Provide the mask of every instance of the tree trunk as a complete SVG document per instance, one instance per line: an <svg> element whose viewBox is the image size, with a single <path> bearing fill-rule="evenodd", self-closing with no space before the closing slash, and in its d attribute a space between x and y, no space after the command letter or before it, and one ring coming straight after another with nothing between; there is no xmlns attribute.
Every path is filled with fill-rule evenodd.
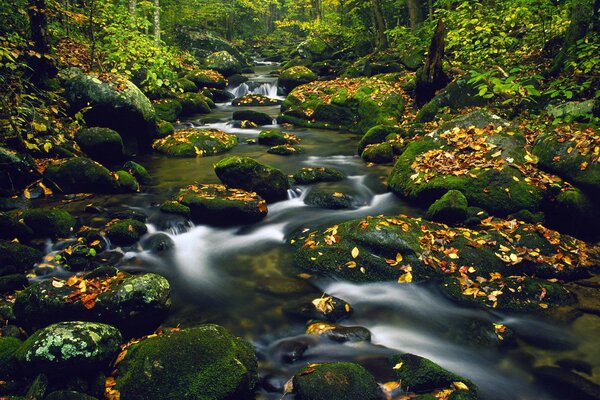
<svg viewBox="0 0 600 400"><path fill-rule="evenodd" d="M136 16L137 1L135 0L128 0L128 9L131 16L134 17Z"/></svg>
<svg viewBox="0 0 600 400"><path fill-rule="evenodd" d="M28 12L30 23L30 27L31 35L35 51L43 55L47 54L50 50L48 36L49 38L47 16L47 10L45 0L28 0Z"/></svg>
<svg viewBox="0 0 600 400"><path fill-rule="evenodd" d="M385 18L384 19L383 12L379 0L371 0L371 6L373 13L375 25L376 35L376 50L379 51L386 50L389 44L387 39Z"/></svg>
<svg viewBox="0 0 600 400"><path fill-rule="evenodd" d="M423 21L423 16L422 11L421 4L419 0L407 0L407 5L409 17L410 27L413 32L417 30L421 25Z"/></svg>
<svg viewBox="0 0 600 400"><path fill-rule="evenodd" d="M559 74L562 70L566 61L570 58L569 51L578 41L586 36L590 27L595 19L595 15L597 12L597 8L594 3L594 0L581 0L574 3L570 12L570 16L571 22L565 34L564 43L561 50L558 55L554 58L552 66L549 73L552 76Z"/></svg>
<svg viewBox="0 0 600 400"><path fill-rule="evenodd" d="M443 62L445 42L444 36L445 34L445 23L441 20L439 20L430 46L427 58L423 67L419 68L416 74L416 78L415 99L418 106L423 105L434 97L436 91L444 87L448 84L449 80L443 69Z"/></svg>
<svg viewBox="0 0 600 400"><path fill-rule="evenodd" d="M156 43L159 43L161 39L160 13L160 7L159 0L154 0L153 5L154 3L153 18L153 30L154 36Z"/></svg>

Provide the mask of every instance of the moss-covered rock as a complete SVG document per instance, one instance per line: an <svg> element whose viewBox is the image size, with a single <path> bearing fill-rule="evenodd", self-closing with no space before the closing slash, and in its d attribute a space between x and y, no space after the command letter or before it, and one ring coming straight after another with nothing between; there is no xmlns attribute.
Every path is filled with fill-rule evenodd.
<svg viewBox="0 0 600 400"><path fill-rule="evenodd" d="M233 336L222 327L215 325L203 325L193 328L170 332L160 336L144 340L130 347L124 359L119 365L115 389L119 391L121 400L143 400L152 398L175 399L212 399L216 400L252 398L257 379L257 361L251 346L246 342Z"/></svg>
<svg viewBox="0 0 600 400"><path fill-rule="evenodd" d="M398 158L389 179L389 187L399 195L429 203L451 190L460 190L471 205L478 206L495 215L503 216L525 209L535 212L540 210L549 185L562 184L559 178L542 173L534 164L531 157L525 150L526 141L522 133L512 128L500 119L486 112L475 112L452 123L442 127L432 134L410 143Z"/></svg>
<svg viewBox="0 0 600 400"><path fill-rule="evenodd" d="M325 60L331 58L332 53L332 49L336 49L336 43L329 43L325 40L335 39L333 37L329 37L325 39L321 37L311 36L302 42L297 46L296 51L303 57L312 61L316 61Z"/></svg>
<svg viewBox="0 0 600 400"><path fill-rule="evenodd" d="M277 130L267 130L261 132L258 137L258 143L262 145L270 146L285 145L291 145L296 144L300 142L300 138L296 135L285 133L281 131Z"/></svg>
<svg viewBox="0 0 600 400"><path fill-rule="evenodd" d="M65 96L69 102L72 111L77 112L84 108L88 108L83 114L88 125L110 128L120 133L127 151L134 153L139 150L148 150L156 128L156 116L154 108L148 99L133 83L128 80L113 74L74 74L65 81Z"/></svg>
<svg viewBox="0 0 600 400"><path fill-rule="evenodd" d="M156 114L156 118L170 122L176 122L183 109L180 101L176 99L169 98L167 99L162 99L154 101L153 104Z"/></svg>
<svg viewBox="0 0 600 400"><path fill-rule="evenodd" d="M157 128L156 137L158 138L162 138L167 136L175 132L174 126L169 122L168 121L158 120L157 123Z"/></svg>
<svg viewBox="0 0 600 400"><path fill-rule="evenodd" d="M162 203L160 207L161 211L166 213L177 214L186 217L191 217L191 208L182 204L177 201L167 201Z"/></svg>
<svg viewBox="0 0 600 400"><path fill-rule="evenodd" d="M23 289L29 285L29 282L25 274L9 274L11 275L0 276L0 294L7 293L11 293L15 291Z"/></svg>
<svg viewBox="0 0 600 400"><path fill-rule="evenodd" d="M57 209L30 209L22 212L20 216L24 221L24 222L32 231L35 237L45 238L46 237L54 238L61 237L66 237L71 233L76 221L72 215L66 211Z"/></svg>
<svg viewBox="0 0 600 400"><path fill-rule="evenodd" d="M360 156L368 145L377 144L384 142L392 134L398 134L402 131L398 127L389 125L376 125L368 130L363 136L360 140L358 146L358 153Z"/></svg>
<svg viewBox="0 0 600 400"><path fill-rule="evenodd" d="M186 188L177 197L179 204L185 206L189 211L191 218L198 223L206 223L216 225L237 225L247 223L253 223L259 221L267 215L267 209L266 202L256 193L238 189L228 188L223 185L213 184L205 184L203 185L193 185Z"/></svg>
<svg viewBox="0 0 600 400"><path fill-rule="evenodd" d="M215 165L215 171L220 180L227 186L255 192L268 201L275 201L287 198L287 191L289 188L289 183L286 175L279 170L260 163L248 157L240 157L234 156L225 158Z"/></svg>
<svg viewBox="0 0 600 400"><path fill-rule="evenodd" d="M131 175L141 184L147 185L152 183L152 179L145 167L133 161L127 161L123 166L123 170L127 172Z"/></svg>
<svg viewBox="0 0 600 400"><path fill-rule="evenodd" d="M181 115L186 116L197 114L207 114L211 112L211 108L209 104L213 102L204 95L200 93L183 93L179 98L182 106L182 110Z"/></svg>
<svg viewBox="0 0 600 400"><path fill-rule="evenodd" d="M213 53L206 57L204 61L207 68L214 70L226 77L231 75L238 74L242 72L243 67L239 60L233 56L227 51L224 50Z"/></svg>
<svg viewBox="0 0 600 400"><path fill-rule="evenodd" d="M334 399L357 400L373 400L380 399L381 393L375 380L363 367L354 363L342 362L312 365L300 371L294 376L293 381L294 392L298 400L325 400Z"/></svg>
<svg viewBox="0 0 600 400"><path fill-rule="evenodd" d="M75 139L81 150L85 153L92 159L102 163L111 163L120 161L124 156L124 149L122 139L118 132L108 128L101 128L95 127L93 128L84 128L78 131L75 135Z"/></svg>
<svg viewBox="0 0 600 400"><path fill-rule="evenodd" d="M232 105L238 107L261 106L272 106L281 104L281 100L270 98L266 96L258 94L249 94L242 96L233 100Z"/></svg>
<svg viewBox="0 0 600 400"><path fill-rule="evenodd" d="M46 181L64 193L113 193L121 191L116 176L100 164L87 158L78 157L60 160L54 160L48 164L44 173L44 177Z"/></svg>
<svg viewBox="0 0 600 400"><path fill-rule="evenodd" d="M555 130L547 132L539 136L533 148L533 152L539 159L540 166L559 175L565 179L600 197L600 135L595 128L579 129L571 129L567 127L560 127Z"/></svg>
<svg viewBox="0 0 600 400"><path fill-rule="evenodd" d="M366 132L372 127L378 125L393 125L400 121L403 115L405 101L403 97L404 93L399 83L392 80L393 76L381 75L370 78L337 79L332 81L314 82L300 86L293 90L282 104L280 122L286 122L301 126L334 129L344 129L356 132Z"/></svg>
<svg viewBox="0 0 600 400"><path fill-rule="evenodd" d="M178 79L175 83L175 85L185 93L194 93L198 92L198 87L195 82L191 80L186 77Z"/></svg>
<svg viewBox="0 0 600 400"><path fill-rule="evenodd" d="M446 370L437 364L425 358L412 354L407 353L400 355L394 356L390 358L389 362L396 379L401 382L402 387L406 387L411 391L419 393L432 392L437 389L443 389L450 388L455 390L463 385L454 384L459 382L467 386L468 391L476 393L477 389L475 385L467 379Z"/></svg>
<svg viewBox="0 0 600 400"><path fill-rule="evenodd" d="M20 243L27 242L33 237L33 231L18 218L19 213L6 213L0 212L0 239L6 240L10 241L17 238Z"/></svg>
<svg viewBox="0 0 600 400"><path fill-rule="evenodd" d="M283 144L285 145L281 145L273 146L267 150L267 153L272 154L284 156L294 155L303 153L303 149L299 146L294 146L287 144Z"/></svg>
<svg viewBox="0 0 600 400"><path fill-rule="evenodd" d="M186 75L186 78L196 84L198 88L204 88L225 89L227 82L222 74L214 70L208 70L195 70Z"/></svg>
<svg viewBox="0 0 600 400"><path fill-rule="evenodd" d="M368 145L361 154L361 158L365 161L377 164L388 164L394 162L394 149L390 143L384 142L385 143L374 144Z"/></svg>
<svg viewBox="0 0 600 400"><path fill-rule="evenodd" d="M392 217L368 217L362 220L345 222L321 229L297 234L290 241L296 248L295 261L298 266L312 273L337 277L353 281L385 281L394 280L403 283L417 281L434 281L446 288L448 279L456 284L456 294L465 301L478 306L502 308L517 308L519 299L500 289L505 284L517 290L513 282L529 282L533 276L539 279L577 279L588 275L588 269L598 263L591 250L584 242L548 229L538 224L528 224L514 220L483 220L477 230L462 228L450 228L445 225L399 215ZM538 289L538 296L527 297L529 309L543 310L547 307L572 301L574 297L567 294L555 297L541 296Z"/></svg>
<svg viewBox="0 0 600 400"><path fill-rule="evenodd" d="M571 188L567 190L561 190L551 201L546 204L545 211L546 220L549 225L562 232L572 234L578 237L588 238L591 240L598 240L600 233L597 228L600 223L600 208L598 200L595 196L591 196L576 188Z"/></svg>
<svg viewBox="0 0 600 400"><path fill-rule="evenodd" d="M67 373L80 373L86 371L96 371L105 369L117 354L121 343L123 339L118 329L109 325L91 322L72 321L54 324L40 330L35 333L27 339L15 354L17 360L28 373L35 372L41 372L51 375L59 375Z"/></svg>
<svg viewBox="0 0 600 400"><path fill-rule="evenodd" d="M17 361L15 355L17 351L22 345L22 341L16 338L10 337L0 337L0 379L5 380L16 377L18 376Z"/></svg>
<svg viewBox="0 0 600 400"><path fill-rule="evenodd" d="M308 184L312 184L322 182L335 182L343 180L345 176L342 172L338 170L333 168L323 167L307 167L301 169L295 173L292 177L295 183L303 185Z"/></svg>
<svg viewBox="0 0 600 400"><path fill-rule="evenodd" d="M313 322L307 328L306 333L308 334L327 338L333 341L342 343L349 342L370 342L371 338L371 332L366 328L359 326L344 326L331 323L321 322Z"/></svg>
<svg viewBox="0 0 600 400"><path fill-rule="evenodd" d="M325 188L320 188L314 187L306 196L304 200L305 204L306 204L326 209L346 209L353 208L353 197L344 193Z"/></svg>
<svg viewBox="0 0 600 400"><path fill-rule="evenodd" d="M56 279L36 283L19 292L15 301L14 312L19 325L28 328L38 328L61 321L92 321L112 324L128 335L143 335L153 331L163 320L171 305L169 281L159 275L149 273L140 275L131 276L118 271L106 269L99 269L83 276L76 276L67 280ZM103 289L90 291L91 296L87 297L85 293L80 292L79 285Z"/></svg>
<svg viewBox="0 0 600 400"><path fill-rule="evenodd" d="M0 195L11 195L22 189L34 181L39 177L32 158L0 146Z"/></svg>
<svg viewBox="0 0 600 400"><path fill-rule="evenodd" d="M127 193L136 192L140 190L140 186L138 182L134 176L127 171L119 170L114 173L117 180L118 188L118 192Z"/></svg>
<svg viewBox="0 0 600 400"><path fill-rule="evenodd" d="M116 245L122 245L126 246L134 244L139 240L141 236L147 233L147 228L145 224L135 219L126 219L124 220L119 220L109 225L106 231L107 237Z"/></svg>
<svg viewBox="0 0 600 400"><path fill-rule="evenodd" d="M223 153L232 149L238 142L237 136L213 129L190 129L178 130L173 134L162 139L156 140L153 145L154 149L169 156L176 157L186 157L209 156Z"/></svg>
<svg viewBox="0 0 600 400"><path fill-rule="evenodd" d="M289 68L282 71L279 77L278 86L287 92L291 91L295 88L301 85L309 83L314 81L318 78L316 74L308 68L304 66L294 66Z"/></svg>
<svg viewBox="0 0 600 400"><path fill-rule="evenodd" d="M5 275L25 272L33 267L35 263L41 261L43 254L39 251L31 247L17 243L3 240L0 240L0 276Z"/></svg>
<svg viewBox="0 0 600 400"><path fill-rule="evenodd" d="M267 114L261 112L250 110L240 110L233 112L233 119L239 121L249 121L257 125L269 125L273 124L273 118Z"/></svg>
<svg viewBox="0 0 600 400"><path fill-rule="evenodd" d="M454 224L462 222L468 217L468 202L465 196L460 191L454 190L450 190L439 199L434 202L428 209L425 216L427 219L448 224Z"/></svg>

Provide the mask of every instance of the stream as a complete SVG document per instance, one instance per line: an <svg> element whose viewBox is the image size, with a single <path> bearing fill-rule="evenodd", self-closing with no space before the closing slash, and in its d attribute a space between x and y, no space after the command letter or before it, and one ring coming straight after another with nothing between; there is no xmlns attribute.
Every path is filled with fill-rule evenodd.
<svg viewBox="0 0 600 400"><path fill-rule="evenodd" d="M134 209L147 214L149 233L165 232L174 240L174 250L157 254L137 248L124 249L125 257L120 267L127 270L156 272L168 278L172 286L173 308L166 325L183 327L201 323L217 323L254 343L259 360L261 381L257 399L281 399L285 382L298 370L308 363L327 361L354 361L363 365L382 383L390 380L382 366L385 357L398 351L416 353L476 382L484 399L555 399L564 398L551 392L544 383L534 379L531 369L555 359L566 358L586 361L598 367L598 327L587 324L583 317L570 326L563 326L554 321L494 311L465 308L450 301L433 287L425 284L400 285L396 283L357 284L314 277L307 279L293 263L293 250L285 241L293 231L372 215L401 213L420 217L424 211L387 192L386 182L391 166L369 166L356 155L357 135L327 130L284 127L285 131L299 136L304 153L285 157L266 153L268 147L246 143L246 139L255 139L262 130L281 128L275 125L252 129L236 128L231 119L232 112L244 108L221 102L212 114L193 117L181 122L176 128L189 127L215 128L238 135L239 145L225 155L191 159L170 158L156 154L135 157L135 161L145 166L156 182L141 193L93 197L60 205L79 216L83 223L94 226L94 215L83 211L88 204L112 210ZM327 166L341 170L349 177L341 182L319 184L353 196L355 208L348 210L327 210L303 204L311 186L296 186L289 190L287 200L270 204L267 218L253 225L225 228L195 225L181 217L160 212L159 205L173 196L180 188L193 183L219 183L212 166L219 160L230 155L248 156L291 174L303 167ZM291 312L299 300L319 298L324 292L351 303L354 314L340 323L345 326L363 326L372 332L372 342L340 343L306 334L305 320ZM513 348L480 347L471 340L473 323L502 323L514 330L520 339ZM260 62L247 82L228 90L238 96L252 92L283 99L270 72L278 66ZM280 106L247 107L277 117ZM298 360L290 360L289 354L299 348L307 349ZM48 253L61 245L48 243ZM67 272L53 271L59 275Z"/></svg>

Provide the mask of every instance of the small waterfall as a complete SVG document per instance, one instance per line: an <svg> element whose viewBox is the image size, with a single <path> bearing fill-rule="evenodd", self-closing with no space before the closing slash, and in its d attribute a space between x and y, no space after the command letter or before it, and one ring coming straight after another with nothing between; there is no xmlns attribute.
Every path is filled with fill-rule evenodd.
<svg viewBox="0 0 600 400"><path fill-rule="evenodd" d="M236 87L231 87L227 90L234 95L236 99L237 98L250 94L262 95L271 98L278 98L278 90L277 81L275 80L271 82L250 81L243 83Z"/></svg>
<svg viewBox="0 0 600 400"><path fill-rule="evenodd" d="M278 85L274 82L272 83L264 83L259 86L259 87L252 91L253 94L257 94L266 96L270 98L274 98L277 97L278 89Z"/></svg>
<svg viewBox="0 0 600 400"><path fill-rule="evenodd" d="M230 90L229 91L237 98L241 97L248 94L250 91L249 86L245 83L243 83L238 86Z"/></svg>

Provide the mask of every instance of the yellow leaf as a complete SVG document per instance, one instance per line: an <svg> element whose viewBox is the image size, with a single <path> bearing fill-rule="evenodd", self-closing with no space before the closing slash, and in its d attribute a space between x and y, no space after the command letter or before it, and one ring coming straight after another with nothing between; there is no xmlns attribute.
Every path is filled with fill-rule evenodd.
<svg viewBox="0 0 600 400"><path fill-rule="evenodd" d="M403 364L403 362L399 362L401 363L397 363L393 368L395 370L397 370L401 368Z"/></svg>
<svg viewBox="0 0 600 400"><path fill-rule="evenodd" d="M352 261L350 261L345 264L346 266L347 267L351 269L354 268L356 268L357 265L356 262Z"/></svg>
<svg viewBox="0 0 600 400"><path fill-rule="evenodd" d="M65 283L61 281L53 280L52 282L52 286L56 288L62 288L65 284Z"/></svg>
<svg viewBox="0 0 600 400"><path fill-rule="evenodd" d="M350 306L348 305L350 304L345 304L345 309L347 313L348 311L348 314L351 310Z"/></svg>
<svg viewBox="0 0 600 400"><path fill-rule="evenodd" d="M459 258L458 254L454 253L450 253L449 255L448 253L449 258L453 259L457 259Z"/></svg>
<svg viewBox="0 0 600 400"><path fill-rule="evenodd" d="M351 250L351 254L353 258L357 258L359 254L359 249L356 247L355 247Z"/></svg>
<svg viewBox="0 0 600 400"><path fill-rule="evenodd" d="M412 282L412 277L413 279L411 272L406 272L399 277L398 282L399 283L408 283Z"/></svg>
<svg viewBox="0 0 600 400"><path fill-rule="evenodd" d="M548 304L542 303L540 303L539 306L541 308L546 309L548 308Z"/></svg>
<svg viewBox="0 0 600 400"><path fill-rule="evenodd" d="M31 194L30 190L26 188L26 190L25 188L23 194L26 199L31 199Z"/></svg>
<svg viewBox="0 0 600 400"><path fill-rule="evenodd" d="M462 382L453 382L452 384L456 389L461 390L469 390L468 386L466 384Z"/></svg>

